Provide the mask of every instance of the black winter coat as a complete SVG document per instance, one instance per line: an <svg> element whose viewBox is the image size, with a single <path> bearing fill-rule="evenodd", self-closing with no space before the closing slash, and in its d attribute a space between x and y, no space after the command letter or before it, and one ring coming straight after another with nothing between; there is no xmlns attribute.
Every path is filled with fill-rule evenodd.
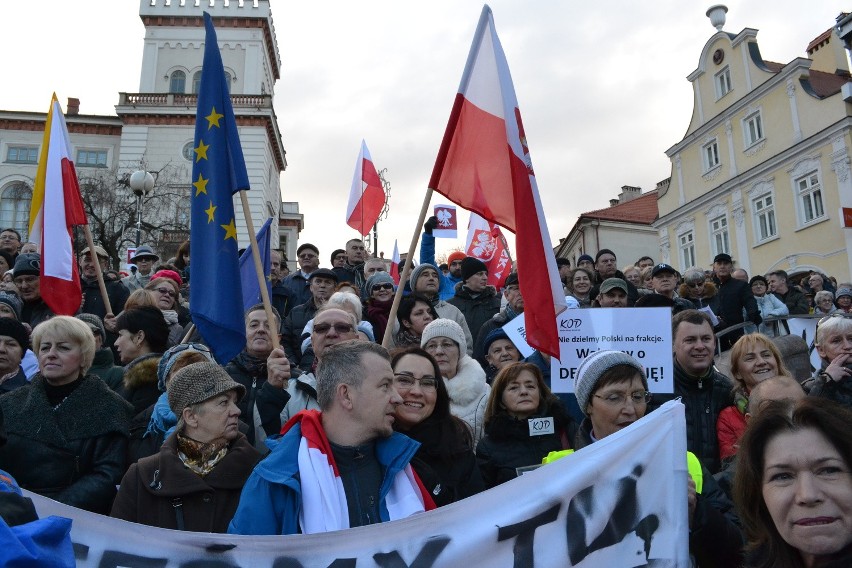
<svg viewBox="0 0 852 568"><path fill-rule="evenodd" d="M134 415L143 412L157 401L161 393L158 387L157 369L162 354L156 353L151 353L138 357L129 363L125 369L121 387L117 391L122 397L134 406Z"/></svg>
<svg viewBox="0 0 852 568"><path fill-rule="evenodd" d="M719 414L722 409L732 404L732 381L711 367L707 375L700 377L691 377L678 365L677 361L673 361L675 392L673 396L655 394L648 412L654 410L665 401L680 396L685 408L687 443L687 450L693 452L713 475L720 471L721 465L716 427Z"/></svg>
<svg viewBox="0 0 852 568"><path fill-rule="evenodd" d="M313 319L318 308L312 299L306 303L293 307L288 316L284 320L282 324L282 346L290 362L292 367L298 367L302 356L301 346L302 342L302 332L309 321Z"/></svg>
<svg viewBox="0 0 852 568"><path fill-rule="evenodd" d="M465 438L457 437L449 441L444 439L446 428L442 428L441 419L428 419L403 433L421 444L412 460L411 464L424 486L430 493L436 505L441 507L486 490L478 467L476 457L471 446L472 440L467 430L462 430ZM467 428L463 423L458 425ZM448 452L447 445L451 448Z"/></svg>
<svg viewBox="0 0 852 568"><path fill-rule="evenodd" d="M729 278L723 283L717 281L718 292L716 296L718 300L718 310L716 314L720 320L720 329L742 323L747 320L758 326L763 321L758 307L748 283L734 278ZM744 334L744 330L740 329L724 335L720 340L723 351L731 347L736 340ZM746 318L742 317L745 309Z"/></svg>
<svg viewBox="0 0 852 568"><path fill-rule="evenodd" d="M518 420L506 414L494 415L485 425L485 432L476 449L476 455L486 487L490 488L517 477L516 468L539 464L548 453L571 448L571 441L576 437L577 425L560 404L555 402L547 411L529 418L553 417L555 422L554 433L541 435L530 435L528 419Z"/></svg>
<svg viewBox="0 0 852 568"><path fill-rule="evenodd" d="M261 456L241 434L232 442L228 452L204 478L187 469L177 455L177 436L173 433L166 440L157 454L147 457L132 465L123 479L110 514L116 518L162 528L179 529L175 505L180 507L184 524L183 530L199 532L225 533L238 505L243 486Z"/></svg>
<svg viewBox="0 0 852 568"><path fill-rule="evenodd" d="M98 513L107 514L124 470L128 431L133 407L111 390L100 378L90 375L56 408L51 407L47 397L41 373L34 376L30 384L0 397L0 407L4 415L8 441L0 450L0 467L10 473L23 488L66 504Z"/></svg>
<svg viewBox="0 0 852 568"><path fill-rule="evenodd" d="M501 299L494 286L487 286L484 291L474 297L469 289L460 282L455 285L455 296L446 301L458 308L464 317L472 334L476 334L483 324L488 321L500 311Z"/></svg>

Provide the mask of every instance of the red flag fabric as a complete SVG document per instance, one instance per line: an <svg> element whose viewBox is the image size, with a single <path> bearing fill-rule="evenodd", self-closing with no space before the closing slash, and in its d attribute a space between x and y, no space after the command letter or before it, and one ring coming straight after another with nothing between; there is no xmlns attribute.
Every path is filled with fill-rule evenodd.
<svg viewBox="0 0 852 568"><path fill-rule="evenodd" d="M46 123L43 143L37 175L36 191L44 200L40 203L33 202L32 206L42 208L30 216L40 223L37 232L41 238L40 294L47 305L56 315L74 315L81 305L81 285L72 244L71 230L73 226L88 224L81 197L79 185L72 158L70 141L62 110L54 93Z"/></svg>
<svg viewBox="0 0 852 568"><path fill-rule="evenodd" d="M485 5L477 28L461 82L433 171L429 186L454 202L515 233L519 284L524 298L527 341L532 347L559 358L559 345L556 316L567 307L557 270L509 68L495 28L491 9Z"/></svg>
<svg viewBox="0 0 852 568"><path fill-rule="evenodd" d="M400 278L400 271L399 267L400 263L400 257L397 240L395 240L394 248L392 258L390 269L390 274L395 284L399 286Z"/></svg>
<svg viewBox="0 0 852 568"><path fill-rule="evenodd" d="M500 290L511 270L510 259L499 227L495 224L487 221L476 213L471 213L468 231L466 249L466 255L478 258L488 267L488 284Z"/></svg>
<svg viewBox="0 0 852 568"><path fill-rule="evenodd" d="M380 179L364 140L362 140L361 148L357 159L346 213L348 225L358 231L360 235L367 235L378 220L385 203L385 193Z"/></svg>

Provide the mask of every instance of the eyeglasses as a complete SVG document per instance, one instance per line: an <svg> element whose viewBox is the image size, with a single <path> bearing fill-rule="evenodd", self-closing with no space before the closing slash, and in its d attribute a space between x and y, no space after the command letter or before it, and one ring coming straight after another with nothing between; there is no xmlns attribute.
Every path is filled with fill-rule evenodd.
<svg viewBox="0 0 852 568"><path fill-rule="evenodd" d="M421 389L431 391L436 390L437 386L437 379L433 377L424 377L418 378L408 374L401 374L403 373L394 375L394 385L399 390L407 391L414 387L415 383L419 384Z"/></svg>
<svg viewBox="0 0 852 568"><path fill-rule="evenodd" d="M329 332L332 328L339 334L351 333L354 328L351 324L341 323L329 324L325 323L321 323L314 326L312 331L318 334L325 334Z"/></svg>
<svg viewBox="0 0 852 568"><path fill-rule="evenodd" d="M450 340L445 340L440 342L430 342L425 345L425 350L431 354L437 351L439 347L445 352L454 349L458 349L458 345L454 342Z"/></svg>
<svg viewBox="0 0 852 568"><path fill-rule="evenodd" d="M393 290L393 284L389 283L384 283L382 284L378 284L374 285L372 289L374 292L380 290Z"/></svg>
<svg viewBox="0 0 852 568"><path fill-rule="evenodd" d="M4 241L9 240L15 241L19 241L19 238L15 235L0 235L0 240Z"/></svg>
<svg viewBox="0 0 852 568"><path fill-rule="evenodd" d="M304 253L304 254L297 255L299 259L309 260L317 257L318 256L314 254Z"/></svg>
<svg viewBox="0 0 852 568"><path fill-rule="evenodd" d="M177 295L174 291L166 288L157 288L154 290L160 294L168 295L174 299Z"/></svg>
<svg viewBox="0 0 852 568"><path fill-rule="evenodd" d="M603 396L595 394L594 397L601 399L610 406L615 407L619 407L624 405L628 399L635 405L646 404L651 402L652 397L652 393L647 391L636 391L628 394L622 393L609 393Z"/></svg>

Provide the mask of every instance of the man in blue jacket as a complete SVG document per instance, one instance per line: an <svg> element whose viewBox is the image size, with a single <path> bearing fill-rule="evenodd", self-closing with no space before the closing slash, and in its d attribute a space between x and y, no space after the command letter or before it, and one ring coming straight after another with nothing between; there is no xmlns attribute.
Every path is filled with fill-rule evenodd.
<svg viewBox="0 0 852 568"><path fill-rule="evenodd" d="M403 401L394 386L394 376L387 351L377 344L352 340L327 348L317 369L317 398L322 412L311 410L299 412L283 427L283 437L268 442L272 452L256 466L244 487L237 511L229 527L229 534L267 535L326 532L400 519L435 507L434 503L417 478L409 463L420 444L393 430L395 408Z"/></svg>
<svg viewBox="0 0 852 568"><path fill-rule="evenodd" d="M438 272L440 282L439 295L440 300L446 301L454 297L456 292L455 288L457 283L462 282L461 273L461 262L466 256L463 252L455 251L449 255L447 262L449 271L446 275L440 269ZM430 264L434 266L439 266L435 261L435 238L432 233L433 229L437 227L438 222L437 217L431 216L424 224L424 231L421 238L420 255L420 264Z"/></svg>

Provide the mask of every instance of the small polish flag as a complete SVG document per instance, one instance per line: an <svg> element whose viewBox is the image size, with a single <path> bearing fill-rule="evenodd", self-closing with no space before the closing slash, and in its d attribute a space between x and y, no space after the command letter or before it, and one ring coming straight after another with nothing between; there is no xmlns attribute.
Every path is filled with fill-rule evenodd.
<svg viewBox="0 0 852 568"><path fill-rule="evenodd" d="M363 236L368 234L379 218L385 203L385 193L380 179L364 140L362 140L360 152L357 160L347 207L347 224Z"/></svg>
<svg viewBox="0 0 852 568"><path fill-rule="evenodd" d="M400 278L400 257L397 240L395 240L394 248L392 258L390 269L390 274L395 284L399 286Z"/></svg>

